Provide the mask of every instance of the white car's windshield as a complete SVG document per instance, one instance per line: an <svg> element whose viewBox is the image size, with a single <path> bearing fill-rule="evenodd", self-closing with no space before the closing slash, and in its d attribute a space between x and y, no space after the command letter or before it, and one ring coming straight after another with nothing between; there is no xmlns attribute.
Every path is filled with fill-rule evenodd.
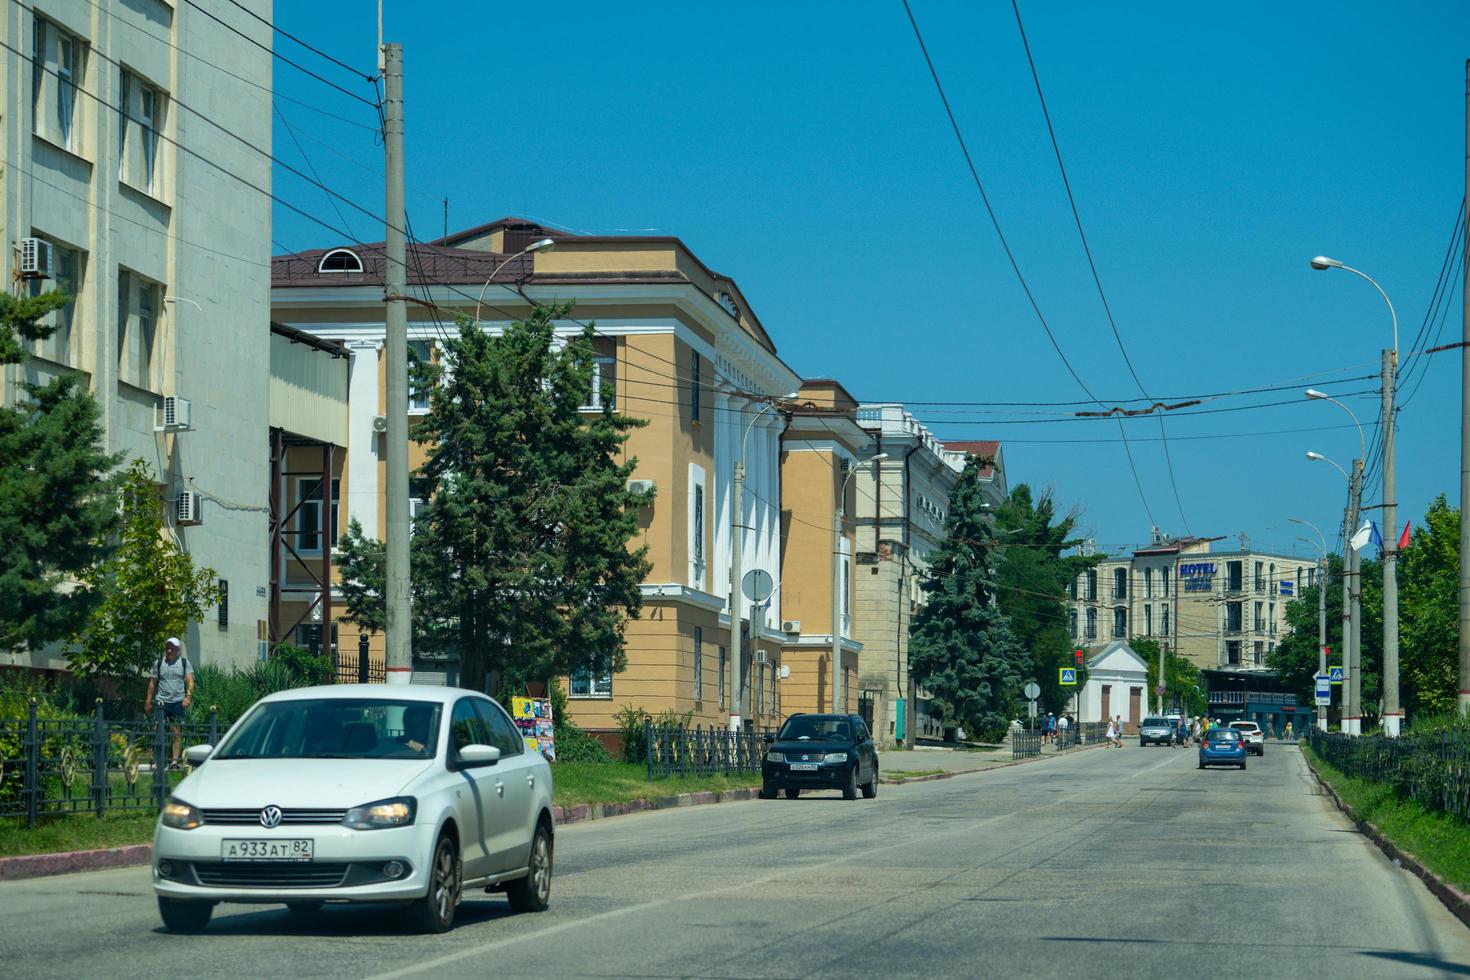
<svg viewBox="0 0 1470 980"><path fill-rule="evenodd" d="M212 756L216 759L350 758L355 759L429 759L435 755L441 708L435 703L377 698L305 698L259 703Z"/></svg>

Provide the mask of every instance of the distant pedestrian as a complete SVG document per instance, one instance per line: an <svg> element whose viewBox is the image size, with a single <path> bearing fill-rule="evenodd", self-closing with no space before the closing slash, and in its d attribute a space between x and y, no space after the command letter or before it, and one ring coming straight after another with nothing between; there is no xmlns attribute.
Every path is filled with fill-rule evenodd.
<svg viewBox="0 0 1470 980"><path fill-rule="evenodd" d="M1106 732L1107 747L1111 748L1115 747L1116 741L1116 731L1114 723L1112 719L1108 719L1107 723Z"/></svg>
<svg viewBox="0 0 1470 980"><path fill-rule="evenodd" d="M1287 721L1285 725L1285 739L1289 741L1293 740L1293 725L1291 721Z"/></svg>
<svg viewBox="0 0 1470 980"><path fill-rule="evenodd" d="M1043 744L1049 743L1055 729L1055 718L1054 714L1049 712L1046 717L1042 720L1042 738Z"/></svg>
<svg viewBox="0 0 1470 980"><path fill-rule="evenodd" d="M1057 734L1059 743L1066 743L1068 733L1070 726L1070 720L1068 715L1064 714L1057 718Z"/></svg>
<svg viewBox="0 0 1470 980"><path fill-rule="evenodd" d="M1115 731L1116 747L1123 748L1124 725L1120 714L1115 717Z"/></svg>
<svg viewBox="0 0 1470 980"><path fill-rule="evenodd" d="M145 696L145 713L155 713L155 724L161 724L166 720L169 724L172 737L171 769L178 769L182 741L181 725L191 701L195 680L191 665L181 652L182 646L179 638L171 637L165 641L165 652L156 662Z"/></svg>

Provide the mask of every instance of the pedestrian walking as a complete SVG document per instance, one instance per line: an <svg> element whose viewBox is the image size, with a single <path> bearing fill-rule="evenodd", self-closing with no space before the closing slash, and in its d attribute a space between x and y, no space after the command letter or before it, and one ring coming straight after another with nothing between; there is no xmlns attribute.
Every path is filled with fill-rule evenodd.
<svg viewBox="0 0 1470 980"><path fill-rule="evenodd" d="M1120 714L1115 717L1115 730L1116 747L1120 748L1124 747L1123 744L1124 726Z"/></svg>
<svg viewBox="0 0 1470 980"><path fill-rule="evenodd" d="M1291 721L1287 721L1285 725L1285 739L1290 742L1293 738L1293 725Z"/></svg>
<svg viewBox="0 0 1470 980"><path fill-rule="evenodd" d="M1057 718L1057 732L1059 744L1067 745L1067 739L1070 726L1070 720L1068 715L1064 714Z"/></svg>
<svg viewBox="0 0 1470 980"><path fill-rule="evenodd" d="M1049 712L1043 720L1042 727L1042 741L1044 745L1049 743L1055 730L1055 715Z"/></svg>
<svg viewBox="0 0 1470 980"><path fill-rule="evenodd" d="M1107 747L1110 748L1116 747L1117 739L1115 726L1112 719L1108 719L1106 731Z"/></svg>
<svg viewBox="0 0 1470 980"><path fill-rule="evenodd" d="M170 769L178 769L182 742L181 725L191 701L195 680L193 670L186 656L182 656L182 642L174 636L165 641L165 652L156 662L145 696L145 713L153 714L156 726L168 722L172 736Z"/></svg>

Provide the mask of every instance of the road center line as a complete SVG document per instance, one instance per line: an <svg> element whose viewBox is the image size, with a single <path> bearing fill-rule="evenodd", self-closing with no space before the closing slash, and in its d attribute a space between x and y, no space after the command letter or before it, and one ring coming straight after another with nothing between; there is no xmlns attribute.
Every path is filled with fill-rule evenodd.
<svg viewBox="0 0 1470 980"><path fill-rule="evenodd" d="M1130 778L1135 778L1140 775L1146 773L1151 772L1175 761L1180 758L1188 757L1189 753L1174 753L1170 757L1160 762L1130 774Z"/></svg>

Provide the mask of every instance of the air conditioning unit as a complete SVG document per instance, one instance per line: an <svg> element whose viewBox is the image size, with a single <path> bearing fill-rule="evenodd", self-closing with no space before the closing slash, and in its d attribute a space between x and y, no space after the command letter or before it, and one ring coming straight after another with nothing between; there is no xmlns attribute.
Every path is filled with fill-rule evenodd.
<svg viewBox="0 0 1470 980"><path fill-rule="evenodd" d="M768 661L768 653L763 649L758 649L754 651L754 664L766 664Z"/></svg>
<svg viewBox="0 0 1470 980"><path fill-rule="evenodd" d="M801 633L801 621L795 620L782 621L782 631L789 633Z"/></svg>
<svg viewBox="0 0 1470 980"><path fill-rule="evenodd" d="M53 277L53 245L44 239L33 237L27 237L20 240L21 262L20 274L24 279L47 279Z"/></svg>
<svg viewBox="0 0 1470 980"><path fill-rule="evenodd" d="M655 488L655 482L650 479L636 479L627 481L627 491L631 493L644 494L651 493Z"/></svg>
<svg viewBox="0 0 1470 980"><path fill-rule="evenodd" d="M164 396L161 411L161 422L155 425L155 431L168 432L186 431L192 429L191 416L191 401L177 396Z"/></svg>
<svg viewBox="0 0 1470 980"><path fill-rule="evenodd" d="M202 494L196 491L187 490L180 493L175 502L175 526L197 526L203 524L202 508L204 499Z"/></svg>
<svg viewBox="0 0 1470 980"><path fill-rule="evenodd" d="M387 430L387 420L386 416L378 415L372 419L372 430L376 433L385 433Z"/></svg>

